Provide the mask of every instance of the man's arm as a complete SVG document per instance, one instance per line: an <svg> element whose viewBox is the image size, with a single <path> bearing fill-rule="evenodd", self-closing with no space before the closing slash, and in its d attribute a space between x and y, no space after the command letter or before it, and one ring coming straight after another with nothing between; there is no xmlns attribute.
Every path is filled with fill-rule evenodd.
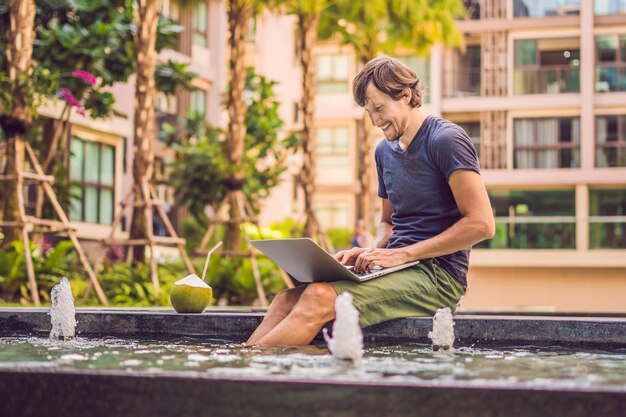
<svg viewBox="0 0 626 417"><path fill-rule="evenodd" d="M370 247L375 248L386 248L389 238L392 233L392 223L391 219L392 211L392 207L388 199L382 199L382 213L380 222L378 226L376 235Z"/></svg>
<svg viewBox="0 0 626 417"><path fill-rule="evenodd" d="M493 236L495 228L492 210L485 187L479 174L468 170L457 170L450 175L449 184L462 218L446 230L436 236L403 248L387 249L376 249L364 252L357 259L355 263L355 269L360 270L367 269L375 265L379 265L383 267L391 267L415 260L425 259L449 254L468 247L476 243Z"/></svg>
<svg viewBox="0 0 626 417"><path fill-rule="evenodd" d="M391 215L393 210L391 205L387 199L382 199L382 211L381 220L378 226L376 235L373 240L372 244L367 248L354 248L346 250L343 250L335 254L335 258L345 265L353 265L360 254L366 251L376 248L385 248L392 233Z"/></svg>

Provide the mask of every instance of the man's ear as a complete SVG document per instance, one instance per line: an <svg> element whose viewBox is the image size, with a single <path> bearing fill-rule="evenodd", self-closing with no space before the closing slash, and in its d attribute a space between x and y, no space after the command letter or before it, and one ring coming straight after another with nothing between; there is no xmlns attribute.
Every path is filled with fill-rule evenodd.
<svg viewBox="0 0 626 417"><path fill-rule="evenodd" d="M406 88L408 89L403 90L403 97L404 101L408 104L410 103L412 97L412 93L410 89Z"/></svg>

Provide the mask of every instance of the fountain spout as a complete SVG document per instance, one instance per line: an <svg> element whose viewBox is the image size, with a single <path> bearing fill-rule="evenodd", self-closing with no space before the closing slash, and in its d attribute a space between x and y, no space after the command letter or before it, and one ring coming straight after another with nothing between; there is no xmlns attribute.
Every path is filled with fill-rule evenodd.
<svg viewBox="0 0 626 417"><path fill-rule="evenodd" d="M352 361L356 363L361 360L363 353L363 337L359 322L359 313L352 303L353 297L349 292L344 292L336 298L335 305L336 317L333 326L333 335L332 340L328 335L326 329L324 329L324 337L330 351L336 359Z"/></svg>
<svg viewBox="0 0 626 417"><path fill-rule="evenodd" d="M446 350L451 348L453 345L455 337L454 332L454 324L451 309L448 307L437 310L433 318L433 328L432 332L429 332L428 336L432 341L432 345L434 350L442 349Z"/></svg>
<svg viewBox="0 0 626 417"><path fill-rule="evenodd" d="M50 333L50 339L57 340L72 340L75 336L75 329L76 325L74 301L69 280L64 276L59 283L52 288L51 295L52 304L50 313L51 319L52 329Z"/></svg>

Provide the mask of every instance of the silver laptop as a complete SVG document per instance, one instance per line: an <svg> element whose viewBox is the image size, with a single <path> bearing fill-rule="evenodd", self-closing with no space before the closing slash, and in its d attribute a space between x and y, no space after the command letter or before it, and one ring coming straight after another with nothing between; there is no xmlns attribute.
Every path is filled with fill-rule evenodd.
<svg viewBox="0 0 626 417"><path fill-rule="evenodd" d="M351 271L352 267L346 267L325 251L309 238L293 238L289 239L257 240L250 240L251 244L257 248L281 267L293 278L300 282L329 282L343 280L349 280L361 282L375 278L416 265L419 261L411 262L388 268L377 269L359 274Z"/></svg>

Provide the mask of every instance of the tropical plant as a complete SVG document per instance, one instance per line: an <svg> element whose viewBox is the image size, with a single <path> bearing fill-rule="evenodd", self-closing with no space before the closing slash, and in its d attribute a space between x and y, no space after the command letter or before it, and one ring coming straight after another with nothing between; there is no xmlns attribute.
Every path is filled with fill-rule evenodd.
<svg viewBox="0 0 626 417"><path fill-rule="evenodd" d="M239 211L238 196L246 181L243 164L245 149L245 138L246 134L244 120L246 109L244 94L246 76L245 59L246 36L251 18L254 16L256 3L254 0L227 0L226 5L227 10L229 55L228 62L228 73L229 85L226 96L226 105L229 118L225 141L226 153L231 172L225 183L227 187L226 198L230 206L229 215L229 221L224 239L224 251L238 251L241 245L240 230L243 214Z"/></svg>
<svg viewBox="0 0 626 417"><path fill-rule="evenodd" d="M152 223L152 211L146 209L145 202L150 199L149 184L152 178L154 166L154 154L153 145L155 134L155 120L154 113L156 94L155 88L156 46L159 0L137 0L137 31L135 35L135 56L137 63L136 73L133 148L134 149L132 170L135 201L145 205L133 205L129 235L131 239L138 240L147 239ZM142 262L145 258L145 244L132 247L134 262Z"/></svg>
<svg viewBox="0 0 626 417"><path fill-rule="evenodd" d="M222 131L205 125L195 123L197 115L192 114L187 124L187 134L177 149L178 155L172 167L171 180L178 193L179 201L190 208L190 212L203 225L205 221L204 209L208 205L215 206L222 202L229 192L229 181L236 172L244 175L247 179L241 186L242 191L256 212L260 211L257 203L269 195L270 190L278 184L282 173L286 170L285 160L298 143L295 134L284 138L278 136L284 123L279 114L279 104L274 92L275 82L257 74L248 67L245 95L248 101L245 117L246 132L244 146L245 150L240 166L233 166L229 158L230 149Z"/></svg>
<svg viewBox="0 0 626 417"><path fill-rule="evenodd" d="M117 82L124 82L135 70L135 49L133 41L133 34L136 28L134 2L127 0L94 0L90 1L62 0L43 0L36 3L35 28L36 38L31 44L33 59L37 62L29 75L19 78L18 86L21 96L10 93L8 72L2 71L6 66L8 56L0 55L0 109L7 128L12 129L8 113L14 106L17 98L21 97L33 118L37 116L37 106L58 94L68 98L64 91L70 91L75 104L80 104L91 118L107 117L114 113L114 97L105 88ZM32 143L34 148L40 151L40 157L46 173L63 174L61 164L55 164L64 146L60 142L68 128L71 104L67 99L51 140L44 143L36 136ZM189 89L189 81L193 76L184 65L167 62L158 66L157 88L170 94L174 84ZM183 28L164 18L159 18L156 50L174 46L178 34ZM94 88L83 80L66 78L62 84L68 90L59 90L61 77L76 70L96 74L99 88ZM0 5L0 26L10 27L10 11L5 2ZM0 35L0 49L7 49L9 38L4 30ZM56 191L62 193L69 190L58 180L55 184ZM41 215L41 194L39 194L36 215ZM15 195L12 189L4 189L6 197ZM69 196L61 196L60 201L69 201ZM11 236L4 241L9 243L15 236ZM28 130L26 124L21 130Z"/></svg>
<svg viewBox="0 0 626 417"><path fill-rule="evenodd" d="M44 301L49 301L49 295L53 286L57 284L61 277L65 276L73 280L79 277L76 255L72 250L73 246L71 241L64 240L47 250L44 255L37 245L31 244L29 248L33 262L40 296ZM26 275L24 247L21 242L15 241L10 244L0 251L0 299L5 302L17 302L26 303L30 298Z"/></svg>
<svg viewBox="0 0 626 417"><path fill-rule="evenodd" d="M5 152L6 162L5 175L14 176L15 180L5 181L2 188L3 210L2 220L16 222L21 220L18 194L22 189L22 180L19 173L23 171L25 150L25 137L32 119L31 102L33 98L32 94L28 94L28 88L31 84L32 68L32 49L34 34L35 0L8 0L8 16L9 24L2 27L8 28L6 40L6 73L0 79L1 83L0 90L7 91L0 98L9 100L11 105L1 104L0 126L3 130L6 142ZM16 227L4 230L3 246L19 238L19 231Z"/></svg>
<svg viewBox="0 0 626 417"><path fill-rule="evenodd" d="M319 22L322 14L332 1L329 0L275 0L272 5L278 9L296 17L296 42L302 74L302 95L300 107L303 115L303 125L301 133L302 163L301 171L297 179L299 186L303 189L305 218L305 233L307 237L317 238L319 231L319 225L314 211L316 167L315 162L316 147L315 128L316 66L314 56L314 50L317 42Z"/></svg>
<svg viewBox="0 0 626 417"><path fill-rule="evenodd" d="M320 23L320 39L331 40L350 46L354 52L359 64L363 65L381 53L392 55L402 52L417 54L426 54L432 46L438 43L448 46L457 46L462 44L462 37L456 26L456 19L466 15L463 0L374 0L363 2L348 0L334 0L322 15ZM360 157L357 176L362 192L357 196L356 207L356 219L364 219L369 228L373 223L370 192L371 186L371 175L373 167L371 124L365 113L360 122L360 136L357 140Z"/></svg>

